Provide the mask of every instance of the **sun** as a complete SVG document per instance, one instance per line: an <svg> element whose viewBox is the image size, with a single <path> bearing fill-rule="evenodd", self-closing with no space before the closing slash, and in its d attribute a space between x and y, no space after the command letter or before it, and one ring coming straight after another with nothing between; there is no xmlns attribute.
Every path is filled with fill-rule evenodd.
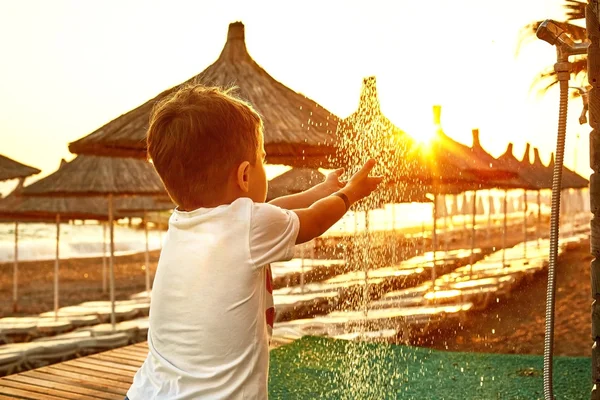
<svg viewBox="0 0 600 400"><path fill-rule="evenodd" d="M433 130L429 128L430 129L422 129L417 132L410 132L409 135L419 143L422 144L426 145L432 142L436 135L436 134L435 130Z"/></svg>

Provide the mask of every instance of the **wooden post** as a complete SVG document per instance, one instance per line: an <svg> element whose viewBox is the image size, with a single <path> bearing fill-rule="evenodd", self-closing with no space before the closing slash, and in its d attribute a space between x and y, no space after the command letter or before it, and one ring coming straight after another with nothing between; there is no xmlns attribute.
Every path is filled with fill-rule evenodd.
<svg viewBox="0 0 600 400"><path fill-rule="evenodd" d="M150 268L149 251L148 228L148 219L146 210L143 214L144 227L145 239L145 280L146 292L149 297L150 295Z"/></svg>
<svg viewBox="0 0 600 400"><path fill-rule="evenodd" d="M488 214L487 231L486 235L488 243L491 239L492 220L493 202L493 198L491 192L491 190L488 190Z"/></svg>
<svg viewBox="0 0 600 400"><path fill-rule="evenodd" d="M108 195L108 217L109 231L110 245L109 268L109 285L110 291L111 313L111 321L112 329L114 332L116 323L115 308L115 292L114 269L114 232L113 209L113 195L112 193Z"/></svg>
<svg viewBox="0 0 600 400"><path fill-rule="evenodd" d="M396 255L397 248L396 227L396 205L394 202L392 205L392 233L391 237L392 237L391 243L392 249L392 265L396 265L397 259L397 253Z"/></svg>
<svg viewBox="0 0 600 400"><path fill-rule="evenodd" d="M471 240L471 244L470 261L469 259L470 265L470 276L471 278L474 259L474 251L476 236L476 222L477 200L477 192L473 190L472 207L472 221Z"/></svg>
<svg viewBox="0 0 600 400"><path fill-rule="evenodd" d="M421 247L421 254L425 254L426 250L425 241L425 219L422 219L422 224Z"/></svg>
<svg viewBox="0 0 600 400"><path fill-rule="evenodd" d="M442 196L443 211L444 229L444 234L443 238L444 242L444 251L448 252L449 232L448 215L446 201L446 196L444 193Z"/></svg>
<svg viewBox="0 0 600 400"><path fill-rule="evenodd" d="M13 312L16 313L18 312L18 263L19 265L18 245L19 235L18 237L19 223L15 221L15 225L14 236L15 237L14 244L14 253L13 276Z"/></svg>
<svg viewBox="0 0 600 400"><path fill-rule="evenodd" d="M586 28L588 37L591 41L588 51L588 80L592 88L589 94L589 122L592 129L590 136L590 166L594 172L590 178L590 204L593 215L591 222L591 254L595 257L591 264L592 297L594 300L592 304L592 339L594 343L592 347L592 380L593 386L591 394L591 400L600 400L600 207L600 97L600 13L598 9L598 0L589 0L586 9Z"/></svg>
<svg viewBox="0 0 600 400"><path fill-rule="evenodd" d="M568 207L571 215L572 227L572 233L573 237L576 233L576 229L577 217L575 202L573 200L573 194L569 189L568 198Z"/></svg>
<svg viewBox="0 0 600 400"><path fill-rule="evenodd" d="M438 244L437 243L437 202L438 198L436 193L435 195L434 193L432 219L433 217L432 238L432 248L433 256L432 275L431 273L432 279L432 284L435 291L436 271L436 253Z"/></svg>
<svg viewBox="0 0 600 400"><path fill-rule="evenodd" d="M102 265L102 287L103 293L107 293L107 242L106 238L107 230L107 223L103 223L103 242Z"/></svg>
<svg viewBox="0 0 600 400"><path fill-rule="evenodd" d="M537 203L538 209L537 222L536 231L537 241L537 245L538 249L540 248L541 234L541 220L542 216L541 211L541 190L537 189Z"/></svg>
<svg viewBox="0 0 600 400"><path fill-rule="evenodd" d="M523 233L524 237L523 248L523 258L526 259L527 257L527 208L528 210L527 203L527 192L526 188L523 192Z"/></svg>
<svg viewBox="0 0 600 400"><path fill-rule="evenodd" d="M507 224L507 194L508 190L504 190L503 206L503 210L504 214L503 225L502 247L503 248L502 253L502 264L504 268L506 265L505 261L506 257L506 246Z"/></svg>
<svg viewBox="0 0 600 400"><path fill-rule="evenodd" d="M464 192L463 195L462 215L463 217L463 232L465 240L466 240L468 236L467 219L466 205L467 203L467 192Z"/></svg>
<svg viewBox="0 0 600 400"><path fill-rule="evenodd" d="M55 320L59 319L58 318L59 298L59 260L60 254L59 250L60 242L60 216L58 213L56 216L56 249L54 271L54 312Z"/></svg>

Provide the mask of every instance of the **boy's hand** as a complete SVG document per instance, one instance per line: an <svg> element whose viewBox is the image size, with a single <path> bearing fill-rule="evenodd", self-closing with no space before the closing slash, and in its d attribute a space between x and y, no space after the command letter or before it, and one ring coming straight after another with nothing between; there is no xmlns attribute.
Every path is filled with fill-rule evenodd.
<svg viewBox="0 0 600 400"><path fill-rule="evenodd" d="M308 208L294 210L298 217L300 224L296 244L304 243L322 234L340 219L348 211L345 204L336 196L326 196L313 204ZM378 185L382 181L383 177L368 177L375 164L375 160L370 160L365 163L362 169L352 176L351 178L339 192L345 194L351 204L356 202L369 195ZM339 180L339 176L343 170L337 170L328 176L327 181L333 186L342 184Z"/></svg>
<svg viewBox="0 0 600 400"><path fill-rule="evenodd" d="M330 195L338 191L346 186L347 181L340 181L340 177L344 172L344 168L340 168L335 170L328 174L325 181L319 184L319 188L322 193L321 197L325 197Z"/></svg>
<svg viewBox="0 0 600 400"><path fill-rule="evenodd" d="M381 182L383 178L382 176L370 177L369 174L377 162L373 159L369 159L359 171L352 176L345 186L340 192L344 193L348 198L351 204L352 204L366 197L374 191Z"/></svg>

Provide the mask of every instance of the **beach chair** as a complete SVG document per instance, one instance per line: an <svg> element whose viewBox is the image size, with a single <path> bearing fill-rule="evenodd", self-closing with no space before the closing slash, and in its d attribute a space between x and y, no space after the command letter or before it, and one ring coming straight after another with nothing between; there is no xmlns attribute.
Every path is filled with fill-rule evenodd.
<svg viewBox="0 0 600 400"><path fill-rule="evenodd" d="M36 336L38 319L37 318L21 317L8 317L0 319L0 340L5 343L25 342Z"/></svg>
<svg viewBox="0 0 600 400"><path fill-rule="evenodd" d="M50 341L33 342L31 347L27 348L25 352L25 365L28 369L32 369L59 362L65 361L76 356L78 352L78 345L77 340L72 340L68 341L62 340L55 341L49 340Z"/></svg>
<svg viewBox="0 0 600 400"><path fill-rule="evenodd" d="M25 359L24 351L14 348L15 347L0 346L0 376L13 374L22 370L22 364L24 363Z"/></svg>

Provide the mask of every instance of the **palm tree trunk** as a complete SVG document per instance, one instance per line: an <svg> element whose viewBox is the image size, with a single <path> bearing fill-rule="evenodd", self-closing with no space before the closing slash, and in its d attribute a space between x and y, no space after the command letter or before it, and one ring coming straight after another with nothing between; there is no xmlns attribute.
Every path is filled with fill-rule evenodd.
<svg viewBox="0 0 600 400"><path fill-rule="evenodd" d="M592 375L593 387L591 395L591 400L600 400L600 212L597 208L600 204L600 147L600 33L600 16L597 0L591 0L586 8L586 27L588 37L591 41L588 51L588 79L592 87L589 97L589 119L592 130L590 134L590 165L593 170L590 180L590 199L591 209L594 214L591 224L591 253L595 258L591 263L592 293L594 300L592 306L592 338L594 342L592 349Z"/></svg>

